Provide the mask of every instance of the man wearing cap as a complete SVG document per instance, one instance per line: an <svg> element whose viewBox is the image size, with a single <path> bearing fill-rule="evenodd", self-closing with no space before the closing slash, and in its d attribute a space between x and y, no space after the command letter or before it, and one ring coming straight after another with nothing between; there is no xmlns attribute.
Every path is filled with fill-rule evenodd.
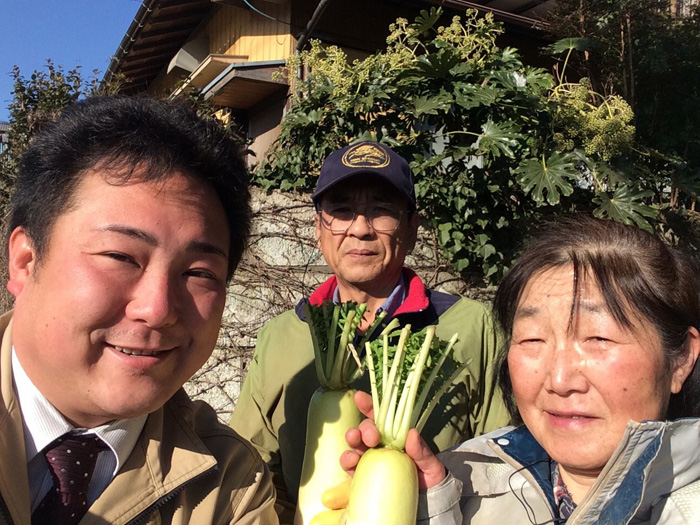
<svg viewBox="0 0 700 525"><path fill-rule="evenodd" d="M416 242L419 217L415 210L415 196L411 170L407 162L385 145L373 142L360 142L333 152L324 163L312 198L316 209L315 227L318 244L334 275L294 308L269 321L259 332L255 353L230 423L233 428L253 443L276 476L278 500L296 503L304 452L308 402L319 384L316 377L312 342L302 307L305 300L317 306L324 301L367 303L368 309L362 328L369 326L379 312L387 312L385 322L397 317L402 325L410 323L414 330L436 323L438 338L447 339L457 332L460 338L455 348L455 358L468 364L459 381L434 411L422 434L433 450L442 450L466 439L505 426L509 420L491 372L497 349L497 341L488 309L476 301L427 289L421 279L404 265L404 259ZM355 387L368 391L368 381L364 377Z"/></svg>

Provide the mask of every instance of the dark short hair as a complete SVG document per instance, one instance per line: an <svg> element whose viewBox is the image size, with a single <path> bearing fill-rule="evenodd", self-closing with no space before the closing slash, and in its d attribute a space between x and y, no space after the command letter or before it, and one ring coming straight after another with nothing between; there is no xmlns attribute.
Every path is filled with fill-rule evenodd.
<svg viewBox="0 0 700 525"><path fill-rule="evenodd" d="M669 246L657 237L632 226L628 226L612 221L583 216L566 218L544 224L531 239L526 248L499 285L494 300L494 315L505 337L496 372L509 410L515 421L521 422L516 406L507 361L516 310L522 294L529 280L542 271L572 265L574 273L574 301L571 314L573 320L582 278L592 277L600 289L610 313L622 326L630 328L635 320L650 323L659 334L665 357L666 364L669 368L687 352L686 338L689 327L698 327L700 322L700 293L697 270L687 255ZM700 366L696 365L679 393L671 395L666 416L670 419L700 416Z"/></svg>
<svg viewBox="0 0 700 525"><path fill-rule="evenodd" d="M113 95L92 97L74 104L62 112L58 119L35 137L22 157L10 205L7 236L18 227L23 227L34 245L39 263L46 249L51 230L57 218L72 206L75 192L85 172L96 167L113 173L122 184L136 173L139 178L148 181L166 180L177 171L212 184L227 216L230 236L227 278L231 277L244 252L250 228L250 196L247 171L243 159L243 143L216 121L201 118L191 109L178 102Z"/></svg>

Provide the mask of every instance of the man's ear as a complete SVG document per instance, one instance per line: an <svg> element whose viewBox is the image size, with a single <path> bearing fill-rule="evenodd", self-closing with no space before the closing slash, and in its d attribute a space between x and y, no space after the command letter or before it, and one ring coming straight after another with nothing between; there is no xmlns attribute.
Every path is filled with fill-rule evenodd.
<svg viewBox="0 0 700 525"><path fill-rule="evenodd" d="M672 373L671 384L671 392L675 394L680 392L685 381L689 377L693 370L700 354L700 334L695 327L690 327L686 336L686 353L680 362L677 363L675 368Z"/></svg>
<svg viewBox="0 0 700 525"><path fill-rule="evenodd" d="M410 221L409 226L410 230L409 241L409 251L413 249L417 241L417 233L420 222L420 218L417 210L411 213Z"/></svg>
<svg viewBox="0 0 700 525"><path fill-rule="evenodd" d="M316 246L320 249L321 226L320 219L320 215L318 212L314 214L315 226Z"/></svg>
<svg viewBox="0 0 700 525"><path fill-rule="evenodd" d="M9 279L7 284L7 288L10 293L16 297L21 293L27 281L34 272L36 265L36 256L33 244L30 238L22 227L17 227L10 235L8 246L8 261Z"/></svg>

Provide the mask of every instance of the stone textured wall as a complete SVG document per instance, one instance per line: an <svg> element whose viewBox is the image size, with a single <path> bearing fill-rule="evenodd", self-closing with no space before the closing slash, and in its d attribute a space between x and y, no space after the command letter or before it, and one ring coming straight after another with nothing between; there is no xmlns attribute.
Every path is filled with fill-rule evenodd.
<svg viewBox="0 0 700 525"><path fill-rule="evenodd" d="M253 228L248 251L236 272L231 284L218 347L205 365L185 386L192 397L206 400L215 408L222 420L227 421L234 406L254 348L257 331L269 319L290 308L328 277L330 273L315 243L313 209L309 196L277 192L269 194L254 189L253 198ZM405 263L413 269L433 288L453 293L458 293L483 300L489 300L491 290L467 289L465 282L449 270L449 265L440 254L435 237L431 232L421 228L419 232L419 242Z"/></svg>

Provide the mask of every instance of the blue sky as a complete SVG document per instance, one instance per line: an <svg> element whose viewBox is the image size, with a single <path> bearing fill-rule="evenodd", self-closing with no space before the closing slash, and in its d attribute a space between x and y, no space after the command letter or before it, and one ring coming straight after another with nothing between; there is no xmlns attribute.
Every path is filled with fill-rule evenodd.
<svg viewBox="0 0 700 525"><path fill-rule="evenodd" d="M99 69L101 79L109 64L110 57L114 54L141 4L141 0L0 0L0 121L7 121L9 117L7 108L12 98L12 69L14 65L19 65L22 76L29 77L33 71L44 69L48 57L67 71L79 66L83 75L90 78L94 69Z"/></svg>

